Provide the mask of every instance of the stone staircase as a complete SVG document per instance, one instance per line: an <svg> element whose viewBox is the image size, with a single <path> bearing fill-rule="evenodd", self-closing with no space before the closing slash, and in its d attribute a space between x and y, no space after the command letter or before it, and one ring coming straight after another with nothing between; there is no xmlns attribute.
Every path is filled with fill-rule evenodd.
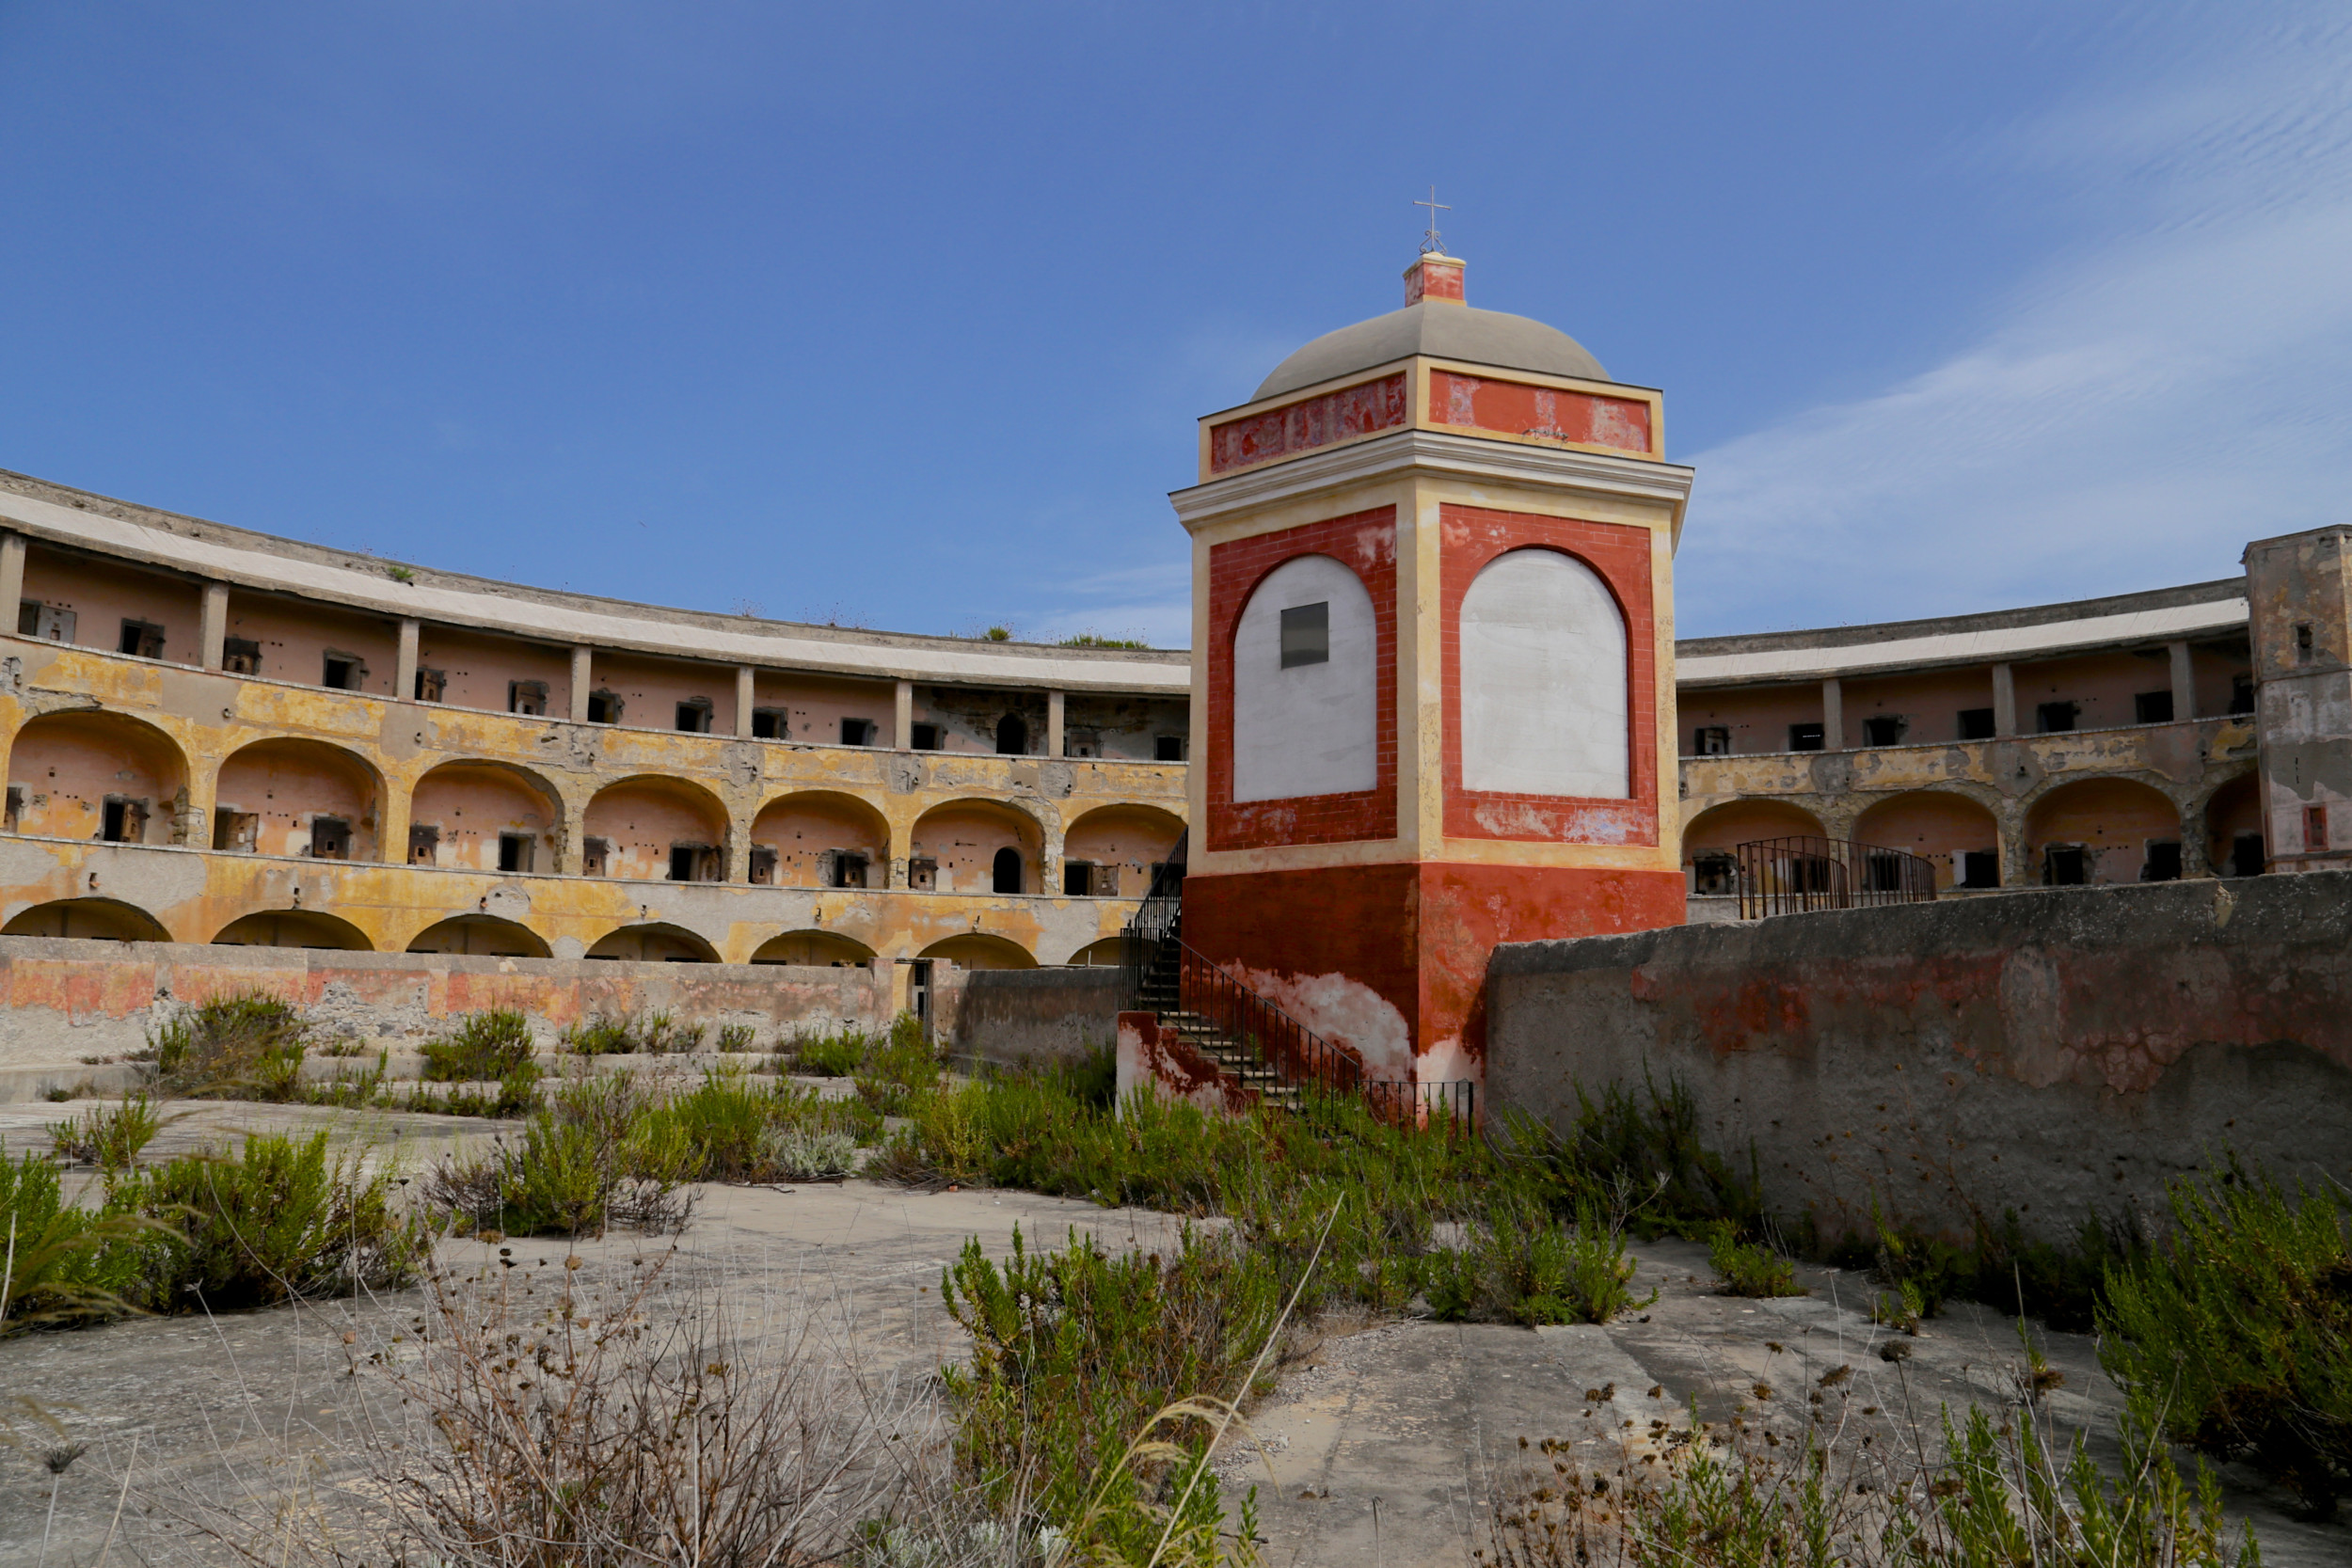
<svg viewBox="0 0 2352 1568"><path fill-rule="evenodd" d="M1183 974L1186 951L1181 942L1181 912L1168 916L1163 937L1149 942L1136 987L1136 1010L1151 1011L1164 1029L1174 1029L1189 1048L1216 1065L1221 1076L1256 1092L1263 1104L1293 1111L1301 1109L1301 1090L1263 1059L1253 1041L1238 1037L1218 1021L1183 1006Z"/></svg>

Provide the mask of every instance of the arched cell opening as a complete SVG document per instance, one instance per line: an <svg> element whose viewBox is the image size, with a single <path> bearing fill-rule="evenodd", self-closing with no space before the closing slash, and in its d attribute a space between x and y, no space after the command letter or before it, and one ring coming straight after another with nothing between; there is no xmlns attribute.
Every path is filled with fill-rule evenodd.
<svg viewBox="0 0 2352 1568"><path fill-rule="evenodd" d="M791 965L816 967L862 967L875 957L873 950L856 940L819 928L783 933L763 943L753 955L750 962L760 965Z"/></svg>
<svg viewBox="0 0 2352 1568"><path fill-rule="evenodd" d="M1947 792L1915 790L1872 804L1856 822L1852 837L1862 844L1908 851L1931 861L1937 887L1990 888L1999 886L1999 831L1992 812L1973 800Z"/></svg>
<svg viewBox="0 0 2352 1568"><path fill-rule="evenodd" d="M320 950L373 951L373 942L355 926L342 918L312 911L289 910L254 912L231 922L213 938L213 944L265 946Z"/></svg>
<svg viewBox="0 0 2352 1568"><path fill-rule="evenodd" d="M2044 885L2081 885L2175 879L2182 874L2180 814L2169 800L2151 786L2124 778L2093 778L2058 785L2035 801L2027 815L2026 840L2031 875Z"/></svg>
<svg viewBox="0 0 2352 1568"><path fill-rule="evenodd" d="M717 798L704 787L679 779L643 776L613 783L594 796L583 816L582 870L585 875L641 880L716 881L723 879L728 815Z"/></svg>
<svg viewBox="0 0 2352 1568"><path fill-rule="evenodd" d="M2249 772L2220 785L2207 800L2203 813L2208 867L2218 875L2230 877L2260 875L2265 868L2266 851L2257 774Z"/></svg>
<svg viewBox="0 0 2352 1568"><path fill-rule="evenodd" d="M1083 967L1117 967L1123 962L1123 942L1120 937L1113 936L1100 939L1080 948L1066 960L1067 966Z"/></svg>
<svg viewBox="0 0 2352 1568"><path fill-rule="evenodd" d="M1062 894L1072 896L1141 896L1149 890L1152 867L1165 863L1184 828L1181 819L1170 813L1141 805L1112 805L1089 811L1072 823L1064 836Z"/></svg>
<svg viewBox="0 0 2352 1568"><path fill-rule="evenodd" d="M126 843L165 844L174 842L175 819L183 802L188 772L178 744L165 732L142 721L115 714L84 711L45 714L32 719L19 732L8 755L8 831L32 835Z"/></svg>
<svg viewBox="0 0 2352 1568"><path fill-rule="evenodd" d="M1509 551L1485 565L1465 594L1460 612L1461 758L1465 789L1541 796L1623 799L1631 793L1627 636L1624 617L1607 585L1587 563L1556 550L1533 548Z"/></svg>
<svg viewBox="0 0 2352 1568"><path fill-rule="evenodd" d="M433 924L409 942L405 950L412 954L445 954L465 956L546 958L552 956L548 944L535 933L516 922L485 914L475 913L456 916Z"/></svg>
<svg viewBox="0 0 2352 1568"><path fill-rule="evenodd" d="M888 886L889 836L887 821L878 809L859 798L839 792L813 791L788 795L768 803L755 819L750 833L750 881L761 884L804 887L881 888Z"/></svg>
<svg viewBox="0 0 2352 1568"><path fill-rule="evenodd" d="M588 959L659 962L714 963L720 961L718 951L708 941L689 929L666 923L647 923L620 927L600 939L584 956Z"/></svg>
<svg viewBox="0 0 2352 1568"><path fill-rule="evenodd" d="M1025 719L1015 713L1007 713L999 720L995 732L995 750L999 754L1025 755L1028 753L1028 727Z"/></svg>
<svg viewBox="0 0 2352 1568"><path fill-rule="evenodd" d="M460 761L437 766L417 784L411 801L409 838L405 857L408 863L485 872L518 874L551 871L561 812L556 792L538 777L523 769L497 763Z"/></svg>
<svg viewBox="0 0 2352 1568"><path fill-rule="evenodd" d="M986 933L973 932L945 939L927 947L917 956L922 958L948 960L966 970L1028 969L1038 967L1036 958L1009 939Z"/></svg>
<svg viewBox="0 0 2352 1568"><path fill-rule="evenodd" d="M1310 555L1285 562L1260 581L1236 622L1232 643L1232 799L1239 802L1367 791L1376 785L1377 636L1371 596L1357 574L1330 556Z"/></svg>
<svg viewBox="0 0 2352 1568"><path fill-rule="evenodd" d="M1039 887L1043 836L1039 821L1013 807L993 800L950 801L927 812L913 825L907 882L913 890L965 894L996 892L1002 869L1018 865L1020 891L1033 891Z"/></svg>
<svg viewBox="0 0 2352 1568"><path fill-rule="evenodd" d="M169 932L151 913L131 904L106 898L76 898L37 904L15 914L0 929L0 935L53 937L125 942L170 942Z"/></svg>
<svg viewBox="0 0 2352 1568"><path fill-rule="evenodd" d="M1764 799L1732 800L1701 813L1685 824L1682 836L1682 861L1693 895L1709 896L1728 895L1738 893L1735 848L1741 843L1797 836L1826 836L1820 821L1805 810L1785 801Z"/></svg>
<svg viewBox="0 0 2352 1568"><path fill-rule="evenodd" d="M310 740L278 739L256 742L236 752L222 765L216 785L212 846L216 849L332 860L373 862L381 858L377 833L381 782L374 768L360 757L339 747Z"/></svg>

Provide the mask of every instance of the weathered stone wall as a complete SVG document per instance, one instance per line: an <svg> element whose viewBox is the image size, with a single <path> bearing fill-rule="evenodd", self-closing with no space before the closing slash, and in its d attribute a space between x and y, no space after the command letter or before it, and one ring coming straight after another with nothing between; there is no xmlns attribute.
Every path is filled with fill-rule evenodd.
<svg viewBox="0 0 2352 1568"><path fill-rule="evenodd" d="M960 1057L1000 1065L1077 1063L1091 1050L1108 1049L1114 1044L1122 1000L1121 970L1114 966L974 971L966 974L952 1037Z"/></svg>
<svg viewBox="0 0 2352 1568"><path fill-rule="evenodd" d="M0 937L0 1068L44 1068L139 1050L149 1026L172 1008L223 996L262 991L295 1002L325 1033L398 1049L444 1031L459 1014L490 1007L516 1007L529 1015L544 1047L565 1026L587 1015L661 1010L711 1030L729 1023L751 1025L756 1048L765 1049L798 1029L883 1028L892 1017L892 977L887 964L830 968L544 959ZM952 1020L959 987L946 985L934 997L944 1019Z"/></svg>
<svg viewBox="0 0 2352 1568"><path fill-rule="evenodd" d="M2158 1210L2166 1180L2231 1149L2282 1175L2352 1178L2352 872L2048 891L1878 910L1820 913L1498 948L1489 969L1488 1102L1563 1123L1578 1110L1577 1089L1677 1080L1693 1092L1708 1142L1744 1160L1752 1147L1771 1207L1790 1216L1810 1209L1826 1227L1867 1225L1872 1197L1899 1214L1954 1231L2013 1210L2027 1234L2071 1241L2089 1213Z"/></svg>

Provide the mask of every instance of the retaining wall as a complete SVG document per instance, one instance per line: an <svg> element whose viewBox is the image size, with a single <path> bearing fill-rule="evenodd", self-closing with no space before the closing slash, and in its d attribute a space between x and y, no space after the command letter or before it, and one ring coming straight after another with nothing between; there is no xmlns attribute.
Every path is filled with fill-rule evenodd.
<svg viewBox="0 0 2352 1568"><path fill-rule="evenodd" d="M1488 1101L1563 1124L1577 1112L1577 1088L1679 1080L1694 1095L1708 1142L1725 1153L1754 1151L1770 1206L1787 1215L1811 1210L1826 1228L1867 1226L1872 1196L1896 1213L1953 1232L2012 1210L2028 1235L2072 1241L2090 1212L2159 1212L2166 1180L2230 1148L2283 1175L2352 1177L2352 872L2048 891L1498 947L1488 969Z"/></svg>
<svg viewBox="0 0 2352 1568"><path fill-rule="evenodd" d="M953 1037L958 1053L969 1059L1009 1066L1025 1062L1075 1064L1090 1050L1111 1049L1118 1034L1122 971L1114 965L974 972L966 976Z"/></svg>

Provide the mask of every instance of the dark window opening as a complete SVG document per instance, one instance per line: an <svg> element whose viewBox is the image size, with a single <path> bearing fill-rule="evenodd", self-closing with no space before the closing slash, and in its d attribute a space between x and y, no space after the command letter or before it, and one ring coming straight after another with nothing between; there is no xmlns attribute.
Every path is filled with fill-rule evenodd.
<svg viewBox="0 0 2352 1568"><path fill-rule="evenodd" d="M2328 809L2324 804L2305 807L2303 816L2305 847L2307 851L2325 851L2330 847Z"/></svg>
<svg viewBox="0 0 2352 1568"><path fill-rule="evenodd" d="M225 638L223 647L223 669L226 673L249 676L258 676L260 673L261 650L259 641L235 638Z"/></svg>
<svg viewBox="0 0 2352 1568"><path fill-rule="evenodd" d="M1820 722L1790 724L1788 731L1788 750L1792 752L1820 752L1825 748L1825 725Z"/></svg>
<svg viewBox="0 0 2352 1568"><path fill-rule="evenodd" d="M1711 851L1694 856L1692 863L1692 893L1700 896L1726 896L1738 892L1738 865L1735 856L1722 851Z"/></svg>
<svg viewBox="0 0 2352 1568"><path fill-rule="evenodd" d="M993 891L998 894L1020 894L1024 891L1022 856L1018 849L1009 847L996 851L993 865Z"/></svg>
<svg viewBox="0 0 2352 1568"><path fill-rule="evenodd" d="M1880 851L1866 852L1864 863L1864 885L1868 891L1893 893L1902 890L1904 863L1903 858L1896 854Z"/></svg>
<svg viewBox="0 0 2352 1568"><path fill-rule="evenodd" d="M670 848L668 879L675 881L691 881L697 879L695 874L701 852L700 846L675 845Z"/></svg>
<svg viewBox="0 0 2352 1568"><path fill-rule="evenodd" d="M25 793L23 786L11 784L7 787L5 800L5 830L11 833L19 832Z"/></svg>
<svg viewBox="0 0 2352 1568"><path fill-rule="evenodd" d="M916 857L909 859L907 867L908 888L914 891L935 891L937 886L937 862L931 859Z"/></svg>
<svg viewBox="0 0 2352 1568"><path fill-rule="evenodd" d="M440 670L421 668L416 671L414 685L414 701L438 704L443 701L446 689L446 673Z"/></svg>
<svg viewBox="0 0 2352 1568"><path fill-rule="evenodd" d="M542 681L515 681L509 683L509 711L515 714L532 716L546 716L548 710L548 685Z"/></svg>
<svg viewBox="0 0 2352 1568"><path fill-rule="evenodd" d="M2175 711L2173 692L2166 690L2135 693L2134 702L2136 722L2142 724L2159 724L2172 722Z"/></svg>
<svg viewBox="0 0 2352 1568"><path fill-rule="evenodd" d="M365 676L365 668L362 662L352 656L329 653L324 656L323 685L331 689L358 690Z"/></svg>
<svg viewBox="0 0 2352 1568"><path fill-rule="evenodd" d="M159 625L126 618L122 623L119 651L123 654L141 657L160 659L164 652L164 627Z"/></svg>
<svg viewBox="0 0 2352 1568"><path fill-rule="evenodd" d="M501 872L528 874L533 870L534 836L527 833L501 832L499 841L499 868Z"/></svg>
<svg viewBox="0 0 2352 1568"><path fill-rule="evenodd" d="M623 704L616 694L608 690L596 690L590 694L587 705L587 721L598 724L617 724L623 709Z"/></svg>
<svg viewBox="0 0 2352 1568"><path fill-rule="evenodd" d="M310 852L313 859L349 860L350 852L350 825L342 819L328 816L319 816L312 819Z"/></svg>
<svg viewBox="0 0 2352 1568"><path fill-rule="evenodd" d="M2074 732L2079 712L2079 704L2070 701L2041 703L2037 710L2040 732L2045 734Z"/></svg>
<svg viewBox="0 0 2352 1568"><path fill-rule="evenodd" d="M582 876L602 877L607 875L610 859L610 841L596 837L586 837L582 843Z"/></svg>
<svg viewBox="0 0 2352 1568"><path fill-rule="evenodd" d="M998 754L1025 755L1028 751L1028 733L1025 721L1016 714L1006 714L1000 721L995 731L995 750Z"/></svg>
<svg viewBox="0 0 2352 1568"><path fill-rule="evenodd" d="M841 721L841 745L854 747L866 747L874 744L877 727L874 721L866 719L844 717Z"/></svg>
<svg viewBox="0 0 2352 1568"><path fill-rule="evenodd" d="M2148 841L2146 847L2146 858L2139 876L2142 881L2166 881L2181 879L2183 869L2182 846L2178 841Z"/></svg>
<svg viewBox="0 0 2352 1568"><path fill-rule="evenodd" d="M1963 740L1981 740L1994 738L1996 734L1995 710L1989 707L1960 710L1957 716L1959 738Z"/></svg>
<svg viewBox="0 0 2352 1568"><path fill-rule="evenodd" d="M914 722L910 725L909 749L923 751L934 751L940 749L940 728L935 722Z"/></svg>
<svg viewBox="0 0 2352 1568"><path fill-rule="evenodd" d="M411 824L408 835L408 863L429 865L437 863L440 831L437 825Z"/></svg>
<svg viewBox="0 0 2352 1568"><path fill-rule="evenodd" d="M1891 715L1876 715L1866 718L1863 722L1864 744L1869 747L1891 747L1900 745L1907 731L1907 720L1900 716Z"/></svg>
<svg viewBox="0 0 2352 1568"><path fill-rule="evenodd" d="M1970 889L1997 887L1999 883L1999 856L1997 850L1974 850L1964 852L1961 857L1961 874L1959 885Z"/></svg>
<svg viewBox="0 0 2352 1568"><path fill-rule="evenodd" d="M1096 869L1092 863L1078 861L1064 861L1064 893L1066 896L1080 897L1094 895L1093 874Z"/></svg>
<svg viewBox="0 0 2352 1568"><path fill-rule="evenodd" d="M1284 669L1326 662L1329 658L1328 603L1322 602L1284 609L1280 613L1280 641L1279 666Z"/></svg>
<svg viewBox="0 0 2352 1568"><path fill-rule="evenodd" d="M789 710L774 708L754 708L752 725L753 738L784 739L788 738Z"/></svg>
<svg viewBox="0 0 2352 1568"><path fill-rule="evenodd" d="M224 803L215 808L213 845L215 850L251 853L258 847L259 814L238 812L232 805Z"/></svg>
<svg viewBox="0 0 2352 1568"><path fill-rule="evenodd" d="M2239 833L2233 837L2229 865L2229 875L2239 877L2261 876L2265 870L2265 849L2263 833L2258 832Z"/></svg>
<svg viewBox="0 0 2352 1568"><path fill-rule="evenodd" d="M2237 674L2233 676L2231 697L2227 712L2233 716L2252 714L2255 710L2255 686L2250 674Z"/></svg>
<svg viewBox="0 0 2352 1568"><path fill-rule="evenodd" d="M863 889L867 887L869 861L866 854L850 851L832 851L827 856L827 886L844 889Z"/></svg>
<svg viewBox="0 0 2352 1568"><path fill-rule="evenodd" d="M1159 736L1154 737L1154 760L1160 762L1185 762L1186 737L1176 736Z"/></svg>
<svg viewBox="0 0 2352 1568"><path fill-rule="evenodd" d="M774 885L780 854L775 848L768 847L755 847L750 850L748 872L750 882L758 885Z"/></svg>
<svg viewBox="0 0 2352 1568"><path fill-rule="evenodd" d="M2051 886L2066 886L2086 885L2089 880L2089 856L2085 847L2054 845L2046 847L2044 853L2044 883Z"/></svg>
<svg viewBox="0 0 2352 1568"><path fill-rule="evenodd" d="M675 728L677 732L706 734L711 731L713 705L709 699L696 698L678 703L675 707Z"/></svg>
<svg viewBox="0 0 2352 1568"><path fill-rule="evenodd" d="M1694 731L1693 754L1701 756L1731 755L1731 736L1728 726L1703 726Z"/></svg>
<svg viewBox="0 0 2352 1568"><path fill-rule="evenodd" d="M104 842L124 843L143 842L148 813L146 801L120 797L106 797L102 805L101 837Z"/></svg>
<svg viewBox="0 0 2352 1568"><path fill-rule="evenodd" d="M2314 661L2316 655L2315 626L2308 622L2295 625L2293 629L2295 656L2296 664L2308 664Z"/></svg>

